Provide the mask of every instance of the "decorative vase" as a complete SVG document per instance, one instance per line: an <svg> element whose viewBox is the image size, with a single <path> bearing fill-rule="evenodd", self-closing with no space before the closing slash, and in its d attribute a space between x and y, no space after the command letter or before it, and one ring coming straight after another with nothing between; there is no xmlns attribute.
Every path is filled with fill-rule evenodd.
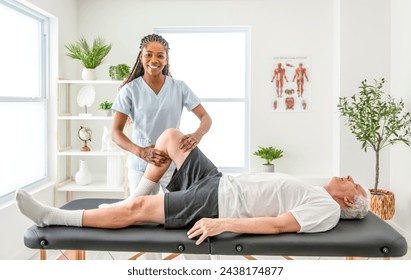
<svg viewBox="0 0 411 280"><path fill-rule="evenodd" d="M272 172L270 173L274 172L274 164L263 164L263 172Z"/></svg>
<svg viewBox="0 0 411 280"><path fill-rule="evenodd" d="M76 172L75 177L75 182L79 185L86 185L90 184L92 180L92 176L91 173L88 168L87 161L83 160L80 160L79 163L79 170Z"/></svg>
<svg viewBox="0 0 411 280"><path fill-rule="evenodd" d="M377 190L377 194L374 194L374 190L370 189L371 196L370 209L371 211L382 219L385 220L390 220L394 216L395 210L395 197L393 192L387 190L379 189Z"/></svg>
<svg viewBox="0 0 411 280"><path fill-rule="evenodd" d="M92 69L84 68L82 71L82 79L85 80L95 80L97 79L96 70L97 69Z"/></svg>

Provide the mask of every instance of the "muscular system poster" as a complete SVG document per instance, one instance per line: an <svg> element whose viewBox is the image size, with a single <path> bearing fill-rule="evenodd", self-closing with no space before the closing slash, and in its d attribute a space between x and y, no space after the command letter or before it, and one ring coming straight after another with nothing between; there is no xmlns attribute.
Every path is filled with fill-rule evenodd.
<svg viewBox="0 0 411 280"><path fill-rule="evenodd" d="M311 67L309 57L305 56L290 56L288 57L274 57L273 63L272 76L271 75L272 90L271 95L272 109L277 112L302 112L310 110L311 106Z"/></svg>

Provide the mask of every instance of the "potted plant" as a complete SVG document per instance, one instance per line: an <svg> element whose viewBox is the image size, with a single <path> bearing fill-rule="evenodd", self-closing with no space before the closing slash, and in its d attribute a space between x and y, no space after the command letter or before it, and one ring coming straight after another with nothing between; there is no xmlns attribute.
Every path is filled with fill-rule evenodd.
<svg viewBox="0 0 411 280"><path fill-rule="evenodd" d="M112 110L111 110L113 103L114 102L104 101L100 103L99 108L101 110L105 110L107 116L111 116L112 114Z"/></svg>
<svg viewBox="0 0 411 280"><path fill-rule="evenodd" d="M259 146L259 149L253 154L260 157L266 161L263 165L263 171L266 172L274 172L274 164L272 164L272 161L280 158L283 157L283 151L279 149L275 148L271 146L267 147L263 147Z"/></svg>
<svg viewBox="0 0 411 280"><path fill-rule="evenodd" d="M394 194L390 191L379 188L379 175L380 151L387 146L392 145L398 142L403 142L410 147L411 128L410 130L411 118L410 113L404 111L404 102L401 100L395 100L390 94L385 94L382 88L386 80L383 78L379 80L374 80L374 83L370 84L365 79L361 82L359 93L349 97L340 97L339 102L337 106L341 116L346 118L346 124L350 130L361 143L364 151L371 149L375 152L375 177L373 189L370 189L371 195L371 210L383 219L388 220L393 217L395 210L395 201Z"/></svg>
<svg viewBox="0 0 411 280"><path fill-rule="evenodd" d="M111 44L106 44L105 40L100 37L95 38L91 46L84 37L80 37L77 42L65 45L65 46L68 51L67 56L71 57L71 58L80 60L84 68L82 74L82 78L85 80L93 80L97 79L95 72L95 68L99 66L110 51L112 46Z"/></svg>
<svg viewBox="0 0 411 280"><path fill-rule="evenodd" d="M130 68L128 65L124 64L117 64L119 65L109 67L109 76L114 80L123 80L129 76L130 72Z"/></svg>

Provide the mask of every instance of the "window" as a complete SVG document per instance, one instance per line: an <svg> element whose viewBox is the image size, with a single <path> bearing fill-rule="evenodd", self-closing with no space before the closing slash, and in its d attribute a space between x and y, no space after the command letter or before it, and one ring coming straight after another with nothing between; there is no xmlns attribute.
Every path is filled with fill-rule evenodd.
<svg viewBox="0 0 411 280"><path fill-rule="evenodd" d="M36 185L47 179L47 92L47 41L48 19L35 11L18 2L11 0L0 0L0 16L2 23L0 27L0 35L2 39L0 46L0 120L1 124L0 153L1 178L0 183L0 198L4 199L11 196L15 189Z"/></svg>
<svg viewBox="0 0 411 280"><path fill-rule="evenodd" d="M211 28L206 27L202 28L155 28L155 32L162 35L169 43L170 47L169 61L172 77L184 81L201 99L203 105L213 119L212 128L199 145L203 152L224 172L242 172L248 170L249 147L248 138L249 120L248 116L249 76L249 29L244 27L231 27ZM184 112L182 117L181 130L188 133L198 128L198 120L190 113Z"/></svg>

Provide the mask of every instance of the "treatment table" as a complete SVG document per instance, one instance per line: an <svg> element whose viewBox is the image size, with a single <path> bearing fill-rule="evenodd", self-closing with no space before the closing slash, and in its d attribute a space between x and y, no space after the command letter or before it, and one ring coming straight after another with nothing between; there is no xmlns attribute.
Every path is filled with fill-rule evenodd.
<svg viewBox="0 0 411 280"><path fill-rule="evenodd" d="M188 254L232 255L243 256L248 259L254 259L253 255L282 256L287 259L292 259L287 256L316 256L345 257L350 260L359 257L374 257L388 259L392 257L401 257L407 253L407 243L404 237L388 224L370 211L365 218L360 220L340 220L336 227L329 231L321 233L286 233L275 235L265 235L226 233L207 238L201 245L195 245L195 240L187 239L187 229L164 229L162 225L146 224L117 229L80 228L76 227L58 226L38 227L34 225L26 230L24 238L25 245L29 248L41 250L40 259L46 259L46 250L74 250L76 259L85 259L85 251L106 251L139 252L130 259L136 259L145 252L154 252L171 253L166 259L171 259L183 253ZM112 203L118 201L117 199L93 199L74 200L64 205L61 209L92 209L103 203Z"/></svg>

